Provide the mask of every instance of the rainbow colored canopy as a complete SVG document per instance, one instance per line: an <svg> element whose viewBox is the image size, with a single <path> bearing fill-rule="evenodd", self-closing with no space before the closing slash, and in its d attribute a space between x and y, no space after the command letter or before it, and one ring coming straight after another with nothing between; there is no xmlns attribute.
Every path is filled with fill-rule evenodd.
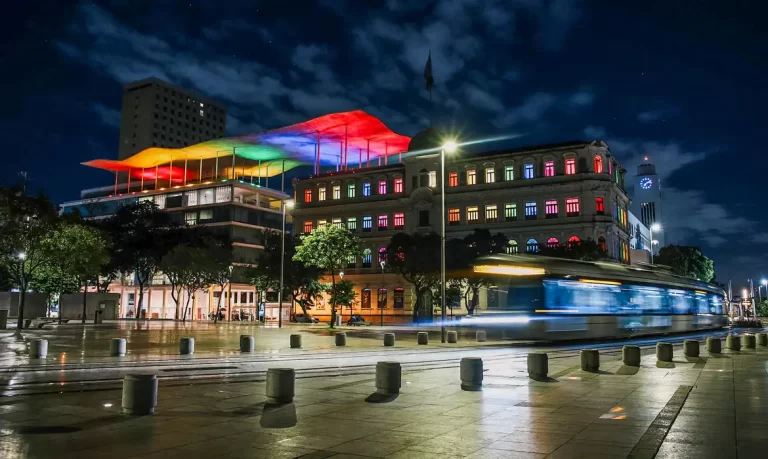
<svg viewBox="0 0 768 459"><path fill-rule="evenodd" d="M212 140L182 148L149 148L123 160L95 159L82 164L110 171L132 171L131 175L139 177L150 172L143 169L158 169L158 174L179 177L183 175L182 163L232 156L249 160L245 174L266 177L280 174L285 159L285 171L298 166L315 164L317 160L317 146L319 142L319 165L330 166L341 164L366 164L379 158L407 151L410 138L393 132L379 119L361 110L329 114L300 123L260 133ZM221 167L226 167L227 163L222 161Z"/></svg>

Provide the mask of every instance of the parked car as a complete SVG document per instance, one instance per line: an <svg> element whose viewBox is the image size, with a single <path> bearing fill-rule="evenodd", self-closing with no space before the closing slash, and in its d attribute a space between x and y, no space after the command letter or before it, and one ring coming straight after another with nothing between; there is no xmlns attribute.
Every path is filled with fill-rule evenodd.
<svg viewBox="0 0 768 459"><path fill-rule="evenodd" d="M372 325L372 323L368 321L367 321L360 315L353 315L348 319L347 324L349 326L368 326Z"/></svg>
<svg viewBox="0 0 768 459"><path fill-rule="evenodd" d="M291 318L291 322L298 323L319 323L319 319L316 318L308 315L302 314L296 314Z"/></svg>

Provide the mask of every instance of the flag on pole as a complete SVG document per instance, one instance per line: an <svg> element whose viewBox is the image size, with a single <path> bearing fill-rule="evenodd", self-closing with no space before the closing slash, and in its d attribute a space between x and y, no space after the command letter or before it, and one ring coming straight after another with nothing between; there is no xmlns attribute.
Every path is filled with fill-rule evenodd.
<svg viewBox="0 0 768 459"><path fill-rule="evenodd" d="M431 93L434 83L433 73L432 71L431 50L430 52L425 66L424 73L425 81L426 85L426 89Z"/></svg>

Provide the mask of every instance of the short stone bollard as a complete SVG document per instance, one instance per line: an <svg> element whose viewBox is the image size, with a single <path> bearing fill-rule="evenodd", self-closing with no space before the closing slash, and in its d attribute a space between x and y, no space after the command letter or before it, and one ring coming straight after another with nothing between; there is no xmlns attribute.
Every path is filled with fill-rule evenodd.
<svg viewBox="0 0 768 459"><path fill-rule="evenodd" d="M276 403L283 404L292 402L295 394L295 373L294 369L288 368L271 368L267 370L266 391L266 395L268 403Z"/></svg>
<svg viewBox="0 0 768 459"><path fill-rule="evenodd" d="M335 342L336 346L346 346L346 343L347 337L346 333L337 333L335 336Z"/></svg>
<svg viewBox="0 0 768 459"><path fill-rule="evenodd" d="M641 350L639 346L625 345L622 349L622 360L624 365L638 367L640 366L641 358Z"/></svg>
<svg viewBox="0 0 768 459"><path fill-rule="evenodd" d="M428 345L429 340L429 336L427 332L418 332L417 335L417 344L422 345Z"/></svg>
<svg viewBox="0 0 768 459"><path fill-rule="evenodd" d="M122 338L112 338L110 341L110 356L125 356L126 352L126 339Z"/></svg>
<svg viewBox="0 0 768 459"><path fill-rule="evenodd" d="M756 336L757 340L757 344L761 346L768 346L768 334L764 333L757 333Z"/></svg>
<svg viewBox="0 0 768 459"><path fill-rule="evenodd" d="M739 336L733 335L728 335L726 339L726 348L735 351L740 351L741 347L741 339Z"/></svg>
<svg viewBox="0 0 768 459"><path fill-rule="evenodd" d="M129 415L150 415L154 413L155 406L157 405L158 383L156 375L152 374L129 374L124 377L122 389L122 412Z"/></svg>
<svg viewBox="0 0 768 459"><path fill-rule="evenodd" d="M30 357L35 359L40 358L46 358L48 350L48 341L44 339L34 339L30 341L30 346L29 351Z"/></svg>
<svg viewBox="0 0 768 459"><path fill-rule="evenodd" d="M393 333L385 333L383 339L383 345L387 347L395 346L395 334Z"/></svg>
<svg viewBox="0 0 768 459"><path fill-rule="evenodd" d="M195 339L192 337L182 337L180 340L180 354L184 355L193 354L194 352L194 347Z"/></svg>
<svg viewBox="0 0 768 459"><path fill-rule="evenodd" d="M581 364L581 368L583 371L596 372L599 370L600 363L599 362L599 351L596 349L584 349L580 351Z"/></svg>
<svg viewBox="0 0 768 459"><path fill-rule="evenodd" d="M529 353L527 356L527 369L529 376L534 379L542 379L547 378L548 372L548 355L545 353Z"/></svg>
<svg viewBox="0 0 768 459"><path fill-rule="evenodd" d="M707 337L706 342L706 350L710 353L720 354L722 350L722 346L721 339L717 337Z"/></svg>
<svg viewBox="0 0 768 459"><path fill-rule="evenodd" d="M699 357L700 345L698 340L684 340L683 344L684 354L687 357Z"/></svg>
<svg viewBox="0 0 768 459"><path fill-rule="evenodd" d="M447 334L447 342L450 343L457 343L458 339L458 335L456 331L448 331Z"/></svg>
<svg viewBox="0 0 768 459"><path fill-rule="evenodd" d="M240 352L253 352L255 349L255 339L253 335L240 335Z"/></svg>
<svg viewBox="0 0 768 459"><path fill-rule="evenodd" d="M672 362L673 358L673 347L671 343L657 343L656 348L656 356L658 361L667 362Z"/></svg>
<svg viewBox="0 0 768 459"><path fill-rule="evenodd" d="M479 342L486 342L487 340L487 336L486 331L482 330L478 330L476 333L476 341Z"/></svg>
<svg viewBox="0 0 768 459"><path fill-rule="evenodd" d="M301 348L302 346L302 336L299 334L291 334L289 339L290 341L290 348Z"/></svg>
<svg viewBox="0 0 768 459"><path fill-rule="evenodd" d="M753 334L745 334L744 337L744 347L747 348L754 349L756 346L756 336Z"/></svg>
<svg viewBox="0 0 768 459"><path fill-rule="evenodd" d="M399 362L387 361L382 361L376 363L376 372L375 383L377 393L387 395L398 395L401 387L401 366Z"/></svg>
<svg viewBox="0 0 768 459"><path fill-rule="evenodd" d="M483 373L483 363L481 358L477 357L467 357L460 360L460 369L461 389L467 391L479 391L482 389Z"/></svg>

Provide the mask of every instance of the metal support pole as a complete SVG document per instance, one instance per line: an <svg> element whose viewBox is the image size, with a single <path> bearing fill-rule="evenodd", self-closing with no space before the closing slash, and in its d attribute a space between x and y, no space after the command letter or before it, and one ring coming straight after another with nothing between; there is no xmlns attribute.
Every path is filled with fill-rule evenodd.
<svg viewBox="0 0 768 459"><path fill-rule="evenodd" d="M203 179L203 160L201 157L199 165L199 175L198 179L199 183L202 183Z"/></svg>
<svg viewBox="0 0 768 459"><path fill-rule="evenodd" d="M129 168L128 172L127 183L127 193L130 193L131 177L131 173L132 169Z"/></svg>
<svg viewBox="0 0 768 459"><path fill-rule="evenodd" d="M361 169L362 167L362 150L363 149L359 148L359 154L358 165L358 169Z"/></svg>
<svg viewBox="0 0 768 459"><path fill-rule="evenodd" d="M285 178L285 174L284 176L285 170L285 161L283 158L282 162L281 173L281 192L284 192Z"/></svg>
<svg viewBox="0 0 768 459"><path fill-rule="evenodd" d="M173 165L173 159L171 154L171 157L169 169L169 183L168 188L172 187L172 183Z"/></svg>
<svg viewBox="0 0 768 459"><path fill-rule="evenodd" d="M389 143L385 142L385 151L384 164L387 165L388 165L388 144Z"/></svg>
<svg viewBox="0 0 768 459"><path fill-rule="evenodd" d="M113 195L115 195L117 194L118 182L118 171L115 171L115 181Z"/></svg>
<svg viewBox="0 0 768 459"><path fill-rule="evenodd" d="M385 261L381 261L381 286L379 292L379 299L381 299L382 291L383 293L384 283L384 275ZM381 304L379 304L380 312L380 326L383 327L383 323L384 309Z"/></svg>
<svg viewBox="0 0 768 459"><path fill-rule="evenodd" d="M279 312L278 323L278 327L281 328L282 326L282 295L284 287L284 269L285 247L286 216L286 206L285 201L282 201L282 222L281 245L280 279L278 295L278 308Z"/></svg>
<svg viewBox="0 0 768 459"><path fill-rule="evenodd" d="M344 154L344 142L340 142L340 150L337 171L342 170L343 170L343 166L344 162L343 158Z"/></svg>
<svg viewBox="0 0 768 459"><path fill-rule="evenodd" d="M155 185L154 189L156 190L158 189L159 173L159 165L156 165L155 178ZM138 316L137 317L138 319Z"/></svg>
<svg viewBox="0 0 768 459"><path fill-rule="evenodd" d="M367 140L367 156L366 154L367 162L367 167L370 168L370 140Z"/></svg>
<svg viewBox="0 0 768 459"><path fill-rule="evenodd" d="M235 179L236 163L236 146L234 149L233 147L232 160L232 175L231 179L233 180Z"/></svg>
<svg viewBox="0 0 768 459"><path fill-rule="evenodd" d="M349 126L345 125L345 129L344 150L344 171L348 170L348 127Z"/></svg>
<svg viewBox="0 0 768 459"><path fill-rule="evenodd" d="M266 173L265 184L266 188L269 188L269 164L267 164L266 169Z"/></svg>
<svg viewBox="0 0 768 459"><path fill-rule="evenodd" d="M216 152L215 167L214 176L214 180L218 180L218 175L219 155L219 151ZM219 312L220 311L215 312L218 314Z"/></svg>
<svg viewBox="0 0 768 459"><path fill-rule="evenodd" d="M317 143L316 160L315 164L316 172L315 170L316 175L320 173L320 160L321 146L321 142L320 131L317 131Z"/></svg>
<svg viewBox="0 0 768 459"><path fill-rule="evenodd" d="M650 241L650 250L651 248L650 255L650 264L653 265L654 254L653 249L653 231L651 227L649 225Z"/></svg>
<svg viewBox="0 0 768 459"><path fill-rule="evenodd" d="M258 168L258 176L257 174L258 180L258 184L260 187L261 183L261 160L258 160L257 166Z"/></svg>
<svg viewBox="0 0 768 459"><path fill-rule="evenodd" d="M445 188L444 184L445 170L445 150L444 147L441 151L441 181L440 185L441 191L441 277L440 285L441 299L441 343L446 343L446 329L445 325L446 317L445 278L446 274L445 249Z"/></svg>
<svg viewBox="0 0 768 459"><path fill-rule="evenodd" d="M141 184L140 189L143 193L144 189L144 178L145 170L146 169L142 168L141 177Z"/></svg>
<svg viewBox="0 0 768 459"><path fill-rule="evenodd" d="M228 286L227 310L227 321L231 321L231 314L232 292L232 279L233 267L231 264L229 268L230 276Z"/></svg>
<svg viewBox="0 0 768 459"><path fill-rule="evenodd" d="M186 155L185 154L184 171L183 184L186 185L187 183L188 162L188 156Z"/></svg>

